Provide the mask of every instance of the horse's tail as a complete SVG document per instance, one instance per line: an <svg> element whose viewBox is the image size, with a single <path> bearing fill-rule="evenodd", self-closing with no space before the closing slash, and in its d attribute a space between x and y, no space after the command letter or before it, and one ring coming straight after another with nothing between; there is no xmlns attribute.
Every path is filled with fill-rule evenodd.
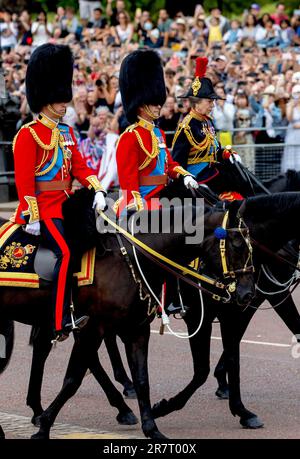
<svg viewBox="0 0 300 459"><path fill-rule="evenodd" d="M0 375L4 371L9 362L10 358L12 354L14 342L14 322L10 320L4 319L0 319Z"/></svg>

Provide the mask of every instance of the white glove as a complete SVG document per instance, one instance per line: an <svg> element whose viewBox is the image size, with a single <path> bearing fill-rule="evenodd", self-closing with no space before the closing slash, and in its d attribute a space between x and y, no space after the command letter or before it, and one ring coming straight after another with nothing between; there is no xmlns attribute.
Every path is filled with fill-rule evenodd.
<svg viewBox="0 0 300 459"><path fill-rule="evenodd" d="M99 214L101 210L102 212L106 207L106 203L104 195L101 191L97 191L95 195L92 207L94 210L94 207Z"/></svg>
<svg viewBox="0 0 300 459"><path fill-rule="evenodd" d="M231 156L229 158L230 161L233 165L235 161L241 163L242 163L241 157L238 154L234 153L236 154L231 154Z"/></svg>
<svg viewBox="0 0 300 459"><path fill-rule="evenodd" d="M26 225L24 230L28 233L33 235L38 236L40 235L40 222L38 221L34 222L33 222Z"/></svg>
<svg viewBox="0 0 300 459"><path fill-rule="evenodd" d="M184 186L185 184L186 188L190 188L197 189L199 186L198 182L191 176L185 176L184 179Z"/></svg>

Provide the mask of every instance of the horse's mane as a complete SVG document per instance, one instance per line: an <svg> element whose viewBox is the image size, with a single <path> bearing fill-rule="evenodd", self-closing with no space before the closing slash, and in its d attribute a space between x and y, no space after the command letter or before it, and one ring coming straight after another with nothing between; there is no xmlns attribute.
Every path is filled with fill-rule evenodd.
<svg viewBox="0 0 300 459"><path fill-rule="evenodd" d="M289 169L284 173L280 174L277 176L267 180L263 181L264 185L269 189L271 188L278 183L279 189L276 190L276 185L274 189L276 191L300 191L300 172L297 171L293 169ZM282 185L284 186L284 189L281 189ZM285 182L282 182L283 179L285 179ZM281 187L280 185L281 182Z"/></svg>
<svg viewBox="0 0 300 459"><path fill-rule="evenodd" d="M84 188L77 191L67 200L63 203L63 213L65 225L66 237L71 247L71 251L75 251L76 254L81 254L85 252L96 245L97 237L96 221L95 212L92 207L94 196L94 191Z"/></svg>
<svg viewBox="0 0 300 459"><path fill-rule="evenodd" d="M260 219L265 215L270 215L270 210L272 209L274 216L279 214L283 212L288 212L293 209L295 204L295 200L299 199L300 203L300 192L285 192L283 193L275 193L271 195L261 195L247 198L245 202L246 202L246 211L247 216L255 218L255 217L259 217Z"/></svg>
<svg viewBox="0 0 300 459"><path fill-rule="evenodd" d="M284 178L287 175L283 173L269 179L265 180L262 181L263 185L268 189L279 180Z"/></svg>

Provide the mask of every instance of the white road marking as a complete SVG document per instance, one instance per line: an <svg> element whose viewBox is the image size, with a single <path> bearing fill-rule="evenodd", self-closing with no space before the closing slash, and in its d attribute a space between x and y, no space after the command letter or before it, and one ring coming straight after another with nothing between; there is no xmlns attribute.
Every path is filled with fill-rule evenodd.
<svg viewBox="0 0 300 459"><path fill-rule="evenodd" d="M249 344L253 344L260 345L277 347L290 348L292 344L276 343L269 342L250 340L245 340L247 339L243 340L242 339L241 343ZM186 332L177 332L175 333L180 334L184 336L188 336ZM221 340L221 337L212 336L211 338L215 340ZM151 330L151 333L158 334L159 334L159 330ZM167 331L164 331L164 334L172 335L173 336L171 332Z"/></svg>

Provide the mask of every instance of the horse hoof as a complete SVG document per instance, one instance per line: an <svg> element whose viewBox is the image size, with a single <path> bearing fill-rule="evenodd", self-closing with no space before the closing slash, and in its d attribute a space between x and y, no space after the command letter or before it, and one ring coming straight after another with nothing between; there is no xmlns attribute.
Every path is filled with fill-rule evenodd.
<svg viewBox="0 0 300 459"><path fill-rule="evenodd" d="M31 440L32 439L40 440L49 439L49 435L44 434L39 432L36 433L31 436Z"/></svg>
<svg viewBox="0 0 300 459"><path fill-rule="evenodd" d="M229 399L229 390L227 389L222 389L219 387L215 393L216 396L220 399L225 400Z"/></svg>
<svg viewBox="0 0 300 459"><path fill-rule="evenodd" d="M152 408L152 416L155 418L161 417L166 415L167 413L168 415L168 408L167 410L168 404L168 403L166 399L163 399L159 402L154 404Z"/></svg>
<svg viewBox="0 0 300 459"><path fill-rule="evenodd" d="M31 421L32 424L37 427L40 427L40 415L38 416L32 416Z"/></svg>
<svg viewBox="0 0 300 459"><path fill-rule="evenodd" d="M122 425L134 425L138 424L138 420L136 416L135 416L133 412L128 412L126 413L119 413L116 418L118 423Z"/></svg>
<svg viewBox="0 0 300 459"><path fill-rule="evenodd" d="M241 418L240 420L240 424L244 427L242 428L255 429L262 428L264 425L264 423L256 416L253 417L245 419Z"/></svg>
<svg viewBox="0 0 300 459"><path fill-rule="evenodd" d="M157 431L150 433L152 434L147 435L148 438L155 439L160 439L164 440L163 439L167 440L168 438L159 431L157 429Z"/></svg>
<svg viewBox="0 0 300 459"><path fill-rule="evenodd" d="M134 388L130 388L129 389L125 389L124 388L123 393L125 397L125 398L130 399L136 399L137 397L136 392Z"/></svg>

